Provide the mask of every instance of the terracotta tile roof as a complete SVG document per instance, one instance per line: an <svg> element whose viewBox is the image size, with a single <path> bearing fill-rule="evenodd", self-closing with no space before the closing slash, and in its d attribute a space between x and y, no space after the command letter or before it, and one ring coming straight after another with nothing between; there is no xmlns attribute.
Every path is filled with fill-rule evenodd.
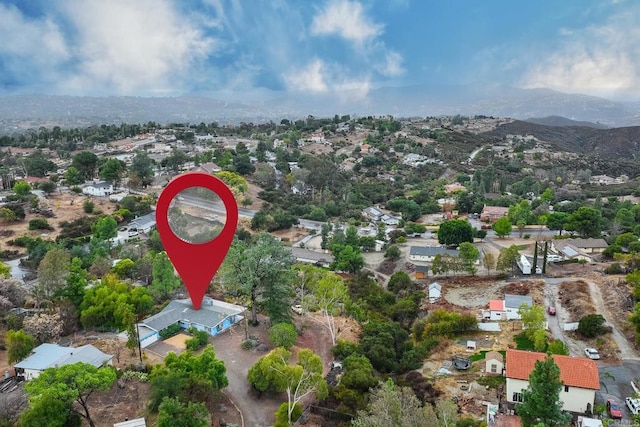
<svg viewBox="0 0 640 427"><path fill-rule="evenodd" d="M502 300L490 300L489 303L489 309L492 311L504 311L504 301Z"/></svg>
<svg viewBox="0 0 640 427"><path fill-rule="evenodd" d="M560 378L564 385L588 389L599 390L600 388L598 369L596 362L588 358L559 355L553 355L553 359L560 369ZM509 378L528 380L529 375L535 366L535 362L544 360L547 354L518 350L508 349L506 355L506 377Z"/></svg>

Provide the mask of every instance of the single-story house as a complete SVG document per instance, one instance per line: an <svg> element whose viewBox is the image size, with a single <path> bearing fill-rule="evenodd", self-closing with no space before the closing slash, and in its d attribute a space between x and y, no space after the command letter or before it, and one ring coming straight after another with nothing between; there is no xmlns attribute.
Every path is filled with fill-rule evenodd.
<svg viewBox="0 0 640 427"><path fill-rule="evenodd" d="M494 222L508 214L508 208L499 206L484 206L484 207L480 215L480 220L484 222Z"/></svg>
<svg viewBox="0 0 640 427"><path fill-rule="evenodd" d="M506 314L504 306L504 300L489 300L489 320L498 321L502 320L506 320Z"/></svg>
<svg viewBox="0 0 640 427"><path fill-rule="evenodd" d="M429 303L433 303L441 298L442 289L441 285L437 282L432 282L428 287L428 291Z"/></svg>
<svg viewBox="0 0 640 427"><path fill-rule="evenodd" d="M590 255L601 254L609 245L605 239L599 239L590 238L586 239L567 239L551 240L551 249L556 252L561 253L566 246L570 246L579 253Z"/></svg>
<svg viewBox="0 0 640 427"><path fill-rule="evenodd" d="M14 366L15 370L17 376L22 376L25 380L29 380L38 377L42 371L48 368L57 367L82 362L98 367L106 365L112 365L112 355L104 353L92 345L87 345L75 348L73 347L65 347L49 343L45 343L33 349L32 354Z"/></svg>
<svg viewBox="0 0 640 427"><path fill-rule="evenodd" d="M415 268L415 278L418 279L423 279L427 278L429 269L428 266L416 265Z"/></svg>
<svg viewBox="0 0 640 427"><path fill-rule="evenodd" d="M506 315L506 320L519 320L520 318L518 311L523 303L528 305L529 307L533 307L533 300L531 296L527 295L520 295L504 294L504 308Z"/></svg>
<svg viewBox="0 0 640 427"><path fill-rule="evenodd" d="M129 225L129 230L134 231L134 230L140 233L148 233L156 227L156 215L155 211L137 218L131 221Z"/></svg>
<svg viewBox="0 0 640 427"><path fill-rule="evenodd" d="M423 247L415 246L410 246L409 259L413 261L432 262L437 254L443 255L447 254L455 257L459 256L459 251L455 249L448 249L441 246L427 246Z"/></svg>
<svg viewBox="0 0 640 427"><path fill-rule="evenodd" d="M212 174L214 174L221 171L221 167L216 164L212 162L208 162L203 164L193 169L196 171Z"/></svg>
<svg viewBox="0 0 640 427"><path fill-rule="evenodd" d="M485 375L502 375L504 368L504 356L497 351L490 351L485 354Z"/></svg>
<svg viewBox="0 0 640 427"><path fill-rule="evenodd" d="M85 185L82 189L83 193L88 195L100 197L104 197L108 196L114 192L114 188L112 183L104 181L100 181Z"/></svg>
<svg viewBox="0 0 640 427"><path fill-rule="evenodd" d="M560 240L556 240L552 241L551 248L554 252L561 256L565 259L573 259L582 260L587 262L591 262L591 256L581 249L572 244L571 241L573 239L564 239Z"/></svg>
<svg viewBox="0 0 640 427"><path fill-rule="evenodd" d="M240 314L246 311L244 307L205 297L199 310L195 310L190 299L173 300L160 312L144 320L138 326L139 339L142 348L160 340L160 332L177 323L181 328L187 329L193 327L198 330L203 330L213 336L218 335L240 321L245 317Z"/></svg>
<svg viewBox="0 0 640 427"><path fill-rule="evenodd" d="M324 267L329 267L330 264L334 262L334 258L331 253L327 253L315 251L309 249L297 247L284 247L289 249L294 257L295 257L296 261L304 263L312 264Z"/></svg>
<svg viewBox="0 0 640 427"><path fill-rule="evenodd" d="M562 403L562 409L566 411L585 413L593 409L596 391L600 389L598 367L595 361L584 357L577 357L561 355L552 355L553 359L560 371L560 379L563 384L559 398ZM508 349L506 355L506 397L508 401L514 403L522 401L522 393L529 385L529 377L535 366L535 361L542 361L548 356L544 353Z"/></svg>
<svg viewBox="0 0 640 427"><path fill-rule="evenodd" d="M364 216L370 218L372 222L379 223L377 222L382 222L389 226L394 225L398 225L400 220L399 218L389 215L383 212L377 208L372 206L372 207L365 208L362 212Z"/></svg>

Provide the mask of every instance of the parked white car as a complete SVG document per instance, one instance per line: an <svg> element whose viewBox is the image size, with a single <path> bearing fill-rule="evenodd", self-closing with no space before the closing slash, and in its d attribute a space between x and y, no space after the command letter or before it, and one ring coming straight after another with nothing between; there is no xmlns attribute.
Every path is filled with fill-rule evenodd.
<svg viewBox="0 0 640 427"><path fill-rule="evenodd" d="M547 257L547 262L558 262L562 261L562 257L558 255L552 254L548 254Z"/></svg>
<svg viewBox="0 0 640 427"><path fill-rule="evenodd" d="M598 350L594 348L585 348L584 352L585 352L586 357L593 360L599 360L600 358L600 356Z"/></svg>
<svg viewBox="0 0 640 427"><path fill-rule="evenodd" d="M292 311L296 313L297 314L302 315L303 313L303 309L301 305L295 305L291 307Z"/></svg>

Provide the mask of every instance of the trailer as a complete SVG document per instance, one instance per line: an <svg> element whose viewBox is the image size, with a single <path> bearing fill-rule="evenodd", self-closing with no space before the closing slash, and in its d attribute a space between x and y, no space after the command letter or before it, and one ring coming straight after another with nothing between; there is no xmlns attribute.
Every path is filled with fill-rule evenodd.
<svg viewBox="0 0 640 427"><path fill-rule="evenodd" d="M522 254L517 262L517 264L521 271L523 275L530 275L532 272L532 268L531 264L524 254Z"/></svg>

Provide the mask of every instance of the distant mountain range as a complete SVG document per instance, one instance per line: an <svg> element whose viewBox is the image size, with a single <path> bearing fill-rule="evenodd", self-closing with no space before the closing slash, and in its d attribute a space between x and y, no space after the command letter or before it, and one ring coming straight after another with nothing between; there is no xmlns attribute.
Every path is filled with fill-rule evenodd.
<svg viewBox="0 0 640 427"><path fill-rule="evenodd" d="M524 120L531 118L554 116L579 122L591 122L591 127L616 127L640 125L640 104L614 102L603 98L576 94L567 94L547 89L519 89L501 86L481 87L468 85L442 87L428 86L390 87L373 90L364 98L346 92L338 96L308 96L292 97L276 93L260 102L248 104L199 96L163 97L154 98L136 97L84 97L41 95L0 96L0 130L7 132L18 131L29 127L50 126L76 127L110 123L146 123L150 121L161 123L208 123L215 121L221 124L247 122L279 121L283 118L295 119L313 115L320 117L348 114L353 116L372 115L392 115L398 117L453 115L507 117ZM561 119L555 119L557 125L563 125ZM579 126L590 126L583 123Z"/></svg>

